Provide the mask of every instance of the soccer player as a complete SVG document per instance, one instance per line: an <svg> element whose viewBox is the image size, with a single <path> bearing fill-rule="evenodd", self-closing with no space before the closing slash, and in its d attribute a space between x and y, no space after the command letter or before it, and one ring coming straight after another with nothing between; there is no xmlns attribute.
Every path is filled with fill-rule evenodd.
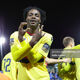
<svg viewBox="0 0 80 80"><path fill-rule="evenodd" d="M48 33L43 31L43 25L42 25L45 19L46 19L46 15L45 11L42 10L36 7L29 7L25 9L24 12L24 18L25 22L22 22L19 27L18 31L16 31L12 34L11 34L10 38L11 44L11 51L13 59L17 62L19 62L18 65L18 80L50 80L49 74L47 70L45 62L45 58L46 58L49 52L49 50L53 40L53 36L52 35ZM25 29L22 28L25 26L27 26L27 28Z"/></svg>
<svg viewBox="0 0 80 80"><path fill-rule="evenodd" d="M13 59L11 53L9 52L10 53L6 54L2 61L2 70L4 74L8 76L11 80L18 80L16 79L17 77L17 64Z"/></svg>
<svg viewBox="0 0 80 80"><path fill-rule="evenodd" d="M76 72L76 78L77 78L77 80L80 80L80 58L78 58L76 57L73 60L75 62L75 65L71 66L71 68L73 71L72 72L75 75ZM80 44L77 45L76 46L74 46L74 42L73 42L73 45L71 49L80 49ZM65 67L65 70L66 68L70 69L70 66ZM72 79L74 78L74 80L76 80L75 77L72 76L73 78ZM75 72L75 71L77 71ZM74 47L73 46L74 46ZM75 53L76 54L76 53Z"/></svg>
<svg viewBox="0 0 80 80"><path fill-rule="evenodd" d="M76 80L76 73L74 61L74 59L73 57L71 62L66 64L67 63L60 63L58 66L59 71L59 75L62 79L63 80ZM63 40L63 44L65 48L64 47L64 51L66 49L72 49L73 46L74 48L75 42L74 44L74 39L71 37L65 37Z"/></svg>

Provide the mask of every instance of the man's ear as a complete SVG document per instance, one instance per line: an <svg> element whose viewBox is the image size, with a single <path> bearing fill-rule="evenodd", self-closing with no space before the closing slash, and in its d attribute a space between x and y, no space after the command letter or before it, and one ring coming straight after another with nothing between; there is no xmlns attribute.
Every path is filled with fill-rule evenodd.
<svg viewBox="0 0 80 80"><path fill-rule="evenodd" d="M71 47L73 47L73 43L70 43Z"/></svg>

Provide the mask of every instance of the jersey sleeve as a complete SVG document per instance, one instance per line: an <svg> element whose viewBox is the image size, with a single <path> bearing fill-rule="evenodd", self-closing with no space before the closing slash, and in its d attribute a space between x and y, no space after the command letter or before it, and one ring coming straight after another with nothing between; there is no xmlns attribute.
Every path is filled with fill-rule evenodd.
<svg viewBox="0 0 80 80"><path fill-rule="evenodd" d="M40 41L33 47L29 53L28 58L31 63L35 63L39 61L41 58L46 57L47 57L48 53L49 53L50 47L52 43L53 39L53 36L49 34L46 35L40 39Z"/></svg>
<svg viewBox="0 0 80 80"><path fill-rule="evenodd" d="M10 44L12 56L15 61L19 61L20 60L26 56L27 56L28 53L31 49L31 47L28 41L27 43L25 40L21 42L19 42L18 37L18 32L14 32L10 37ZM26 52L27 52L27 53L26 54Z"/></svg>
<svg viewBox="0 0 80 80"><path fill-rule="evenodd" d="M80 44L75 46L71 49L80 49Z"/></svg>

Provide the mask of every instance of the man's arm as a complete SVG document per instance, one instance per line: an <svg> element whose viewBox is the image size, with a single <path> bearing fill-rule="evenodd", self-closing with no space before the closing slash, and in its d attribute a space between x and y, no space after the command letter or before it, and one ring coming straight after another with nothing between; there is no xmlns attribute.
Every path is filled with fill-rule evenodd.
<svg viewBox="0 0 80 80"><path fill-rule="evenodd" d="M27 57L28 57L28 59L31 63L35 63L39 61L41 59L45 57L47 57L48 53L49 53L50 47L52 43L53 39L52 41L52 36L53 35L49 34L46 33L39 41L30 51Z"/></svg>
<svg viewBox="0 0 80 80"><path fill-rule="evenodd" d="M32 49L28 41L26 44L25 40L21 42L19 42L18 37L18 32L14 32L10 37L10 43L12 56L15 61L19 61L20 60L26 56L27 56L27 55L30 49L31 50ZM26 52L27 52L27 53L26 54Z"/></svg>
<svg viewBox="0 0 80 80"><path fill-rule="evenodd" d="M38 53L39 54L39 53L42 53L43 54L44 53L45 54L45 52L41 50L40 52L40 48L42 48L42 46L44 46L44 43L41 42L41 41L44 38L44 34L42 34L43 26L42 25L40 30L40 24L35 31L34 34L30 42L27 42L26 44L25 40L23 40L24 33L27 31L27 29L25 31L23 30L23 26L26 25L26 23L21 23L21 25L19 26L19 32L18 32L18 36L17 37L19 38L16 40L16 37L15 38L13 36L11 36L11 41L13 39L13 42L15 42L11 45L11 52L12 52L12 56L13 56L13 58L15 61L18 61L25 57L24 57L29 55L29 53L32 53L30 56L32 55L33 58L36 58L32 54ZM36 46L36 44L39 44L37 47L40 47L38 49L33 47ZM40 54L40 58L42 57L44 57ZM46 41L49 41L47 37ZM30 59L28 58L29 60L31 60L31 56ZM41 43L38 43L38 42L41 42ZM37 59L40 59L37 57ZM35 51L35 50L37 50ZM38 51L36 52L36 51ZM38 55L36 54L36 55ZM14 35L15 36L15 35ZM42 38L42 39L41 39ZM45 42L46 43L46 42Z"/></svg>
<svg viewBox="0 0 80 80"><path fill-rule="evenodd" d="M41 34L43 29L43 25L41 26L41 30L40 27L40 24L35 31L33 36L30 42L25 42L25 39L24 41L23 37L26 31L27 32L29 29L28 28L24 30L23 27L28 24L26 22L22 22L19 27L17 34L16 33L16 32L11 35L10 40L11 44L10 42L11 46L11 52L14 60L17 61L21 60L23 58L28 55L29 52L32 48L40 39L43 35ZM40 29L40 31L38 30Z"/></svg>
<svg viewBox="0 0 80 80"><path fill-rule="evenodd" d="M52 64L65 62L65 63L68 62L69 62L70 64L71 60L70 58L61 59L58 59L48 58L48 56L45 60L47 64Z"/></svg>

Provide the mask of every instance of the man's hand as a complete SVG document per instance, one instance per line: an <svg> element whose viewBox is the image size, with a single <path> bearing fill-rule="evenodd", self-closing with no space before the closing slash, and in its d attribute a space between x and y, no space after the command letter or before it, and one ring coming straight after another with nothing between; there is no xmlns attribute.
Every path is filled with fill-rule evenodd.
<svg viewBox="0 0 80 80"><path fill-rule="evenodd" d="M70 58L66 58L62 60L64 61L62 62L68 63L66 62L70 63L71 61L71 59Z"/></svg>
<svg viewBox="0 0 80 80"><path fill-rule="evenodd" d="M26 31L27 33L28 29L23 30L25 29L22 28L26 25L27 27L27 22L21 22L21 23L18 30L19 34L18 32L18 38L21 43L23 41L23 37Z"/></svg>
<svg viewBox="0 0 80 80"><path fill-rule="evenodd" d="M44 35L43 33L42 35L43 25L42 25L40 29L40 24L39 24L33 35L33 36L30 42L31 47L33 47Z"/></svg>

